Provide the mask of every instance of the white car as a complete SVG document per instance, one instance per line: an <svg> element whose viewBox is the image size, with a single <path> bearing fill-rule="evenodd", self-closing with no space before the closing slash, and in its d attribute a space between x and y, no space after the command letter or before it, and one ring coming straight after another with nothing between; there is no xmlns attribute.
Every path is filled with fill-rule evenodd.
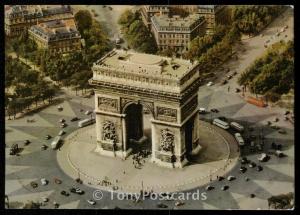
<svg viewBox="0 0 300 215"><path fill-rule="evenodd" d="M206 109L202 107L199 108L199 113L206 113Z"/></svg>
<svg viewBox="0 0 300 215"><path fill-rule="evenodd" d="M207 87L208 85L208 87L213 85L213 82L208 82Z"/></svg>
<svg viewBox="0 0 300 215"><path fill-rule="evenodd" d="M44 202L48 202L50 200L46 197L43 197L42 200Z"/></svg>
<svg viewBox="0 0 300 215"><path fill-rule="evenodd" d="M92 205L95 205L97 203L93 200L87 200L88 203Z"/></svg>
<svg viewBox="0 0 300 215"><path fill-rule="evenodd" d="M48 181L44 178L41 179L41 184L45 186L46 185L48 184Z"/></svg>
<svg viewBox="0 0 300 215"><path fill-rule="evenodd" d="M265 153L262 153L260 157L257 159L261 162L263 162L268 161L266 160L270 157Z"/></svg>
<svg viewBox="0 0 300 215"><path fill-rule="evenodd" d="M227 180L230 181L237 179L235 178L237 177L231 175L227 177Z"/></svg>
<svg viewBox="0 0 300 215"><path fill-rule="evenodd" d="M89 110L84 113L87 115L88 115L92 113L93 112Z"/></svg>

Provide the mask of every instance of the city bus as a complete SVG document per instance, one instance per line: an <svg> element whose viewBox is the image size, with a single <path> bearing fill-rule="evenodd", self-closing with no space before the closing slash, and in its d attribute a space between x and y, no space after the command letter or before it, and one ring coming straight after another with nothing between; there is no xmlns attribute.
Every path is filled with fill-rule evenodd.
<svg viewBox="0 0 300 215"><path fill-rule="evenodd" d="M51 147L53 150L57 149L61 141L61 136L56 136L52 142L51 143Z"/></svg>
<svg viewBox="0 0 300 215"><path fill-rule="evenodd" d="M78 127L82 128L82 127L95 123L95 119L93 118L89 118L85 119L81 121L78 122Z"/></svg>
<svg viewBox="0 0 300 215"><path fill-rule="evenodd" d="M235 122L231 122L230 125L230 126L238 131L243 132L244 131L244 127L241 125Z"/></svg>
<svg viewBox="0 0 300 215"><path fill-rule="evenodd" d="M219 119L214 119L213 122L213 124L221 128L225 129L229 129L229 124L226 122Z"/></svg>

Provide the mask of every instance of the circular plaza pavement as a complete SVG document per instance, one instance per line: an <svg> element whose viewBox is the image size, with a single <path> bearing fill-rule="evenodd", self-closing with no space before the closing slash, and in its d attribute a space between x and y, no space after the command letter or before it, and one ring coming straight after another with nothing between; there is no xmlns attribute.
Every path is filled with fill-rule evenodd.
<svg viewBox="0 0 300 215"><path fill-rule="evenodd" d="M223 176L232 169L238 160L239 152L237 144L235 140L230 134L223 130L206 122L200 121L200 143L202 147L198 155L188 165L181 169L171 169L158 166L150 162L150 156L147 158L140 169L135 168L133 164L132 155L130 155L125 161L120 158L108 157L98 154L95 150L96 148L95 125L89 126L75 131L66 137L63 145L57 153L58 162L62 170L72 178L81 178L85 184L99 189L108 190L116 189L121 192L138 192L143 188L145 190L152 190L155 192L171 192L187 190L207 184L212 180L216 180L217 176ZM109 185L102 183L103 180L110 182Z"/></svg>

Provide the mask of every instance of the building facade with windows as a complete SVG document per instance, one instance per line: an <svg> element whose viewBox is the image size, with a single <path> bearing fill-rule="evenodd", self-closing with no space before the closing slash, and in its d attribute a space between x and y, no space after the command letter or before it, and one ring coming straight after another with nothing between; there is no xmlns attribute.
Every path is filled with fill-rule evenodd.
<svg viewBox="0 0 300 215"><path fill-rule="evenodd" d="M145 25L150 29L151 29L151 17L155 15L156 14L168 15L169 13L169 6L167 5L144 5L143 7L142 5L141 11L142 19Z"/></svg>
<svg viewBox="0 0 300 215"><path fill-rule="evenodd" d="M8 4L5 8L5 34L10 37L13 37L21 35L21 33L30 28L30 27L39 23L59 19L68 19L74 17L72 8L68 5L14 5L8 6Z"/></svg>
<svg viewBox="0 0 300 215"><path fill-rule="evenodd" d="M46 49L51 53L65 53L73 51L81 50L81 36L76 26L74 19L55 20L41 23L37 25L32 26L28 31L30 38L36 42L39 48Z"/></svg>
<svg viewBox="0 0 300 215"><path fill-rule="evenodd" d="M157 45L160 50L164 50L169 49L176 51L178 53L182 53L188 50L190 43L194 38L198 36L205 35L206 26L206 22L204 18L197 14L192 14L187 17L183 18L179 16L174 16L170 18L166 15L155 15L151 18L152 24L152 31L154 35Z"/></svg>

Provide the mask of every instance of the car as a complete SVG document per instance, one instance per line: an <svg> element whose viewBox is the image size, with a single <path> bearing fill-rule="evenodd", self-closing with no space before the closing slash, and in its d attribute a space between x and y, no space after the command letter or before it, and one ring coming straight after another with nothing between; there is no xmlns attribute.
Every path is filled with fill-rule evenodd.
<svg viewBox="0 0 300 215"><path fill-rule="evenodd" d="M80 195L84 194L84 191L79 188L72 188L71 187L70 192L80 194Z"/></svg>
<svg viewBox="0 0 300 215"><path fill-rule="evenodd" d="M176 203L175 201L175 205L176 207L184 205L185 203L181 201L177 201Z"/></svg>
<svg viewBox="0 0 300 215"><path fill-rule="evenodd" d="M247 170L247 168L243 166L241 166L239 170L241 173L245 173Z"/></svg>
<svg viewBox="0 0 300 215"><path fill-rule="evenodd" d="M51 139L51 136L50 135L46 135L45 139L47 140Z"/></svg>
<svg viewBox="0 0 300 215"><path fill-rule="evenodd" d="M286 134L287 132L285 130L281 129L277 131L279 132L278 133L282 134Z"/></svg>
<svg viewBox="0 0 300 215"><path fill-rule="evenodd" d="M255 196L255 194L250 194L250 198L254 198Z"/></svg>
<svg viewBox="0 0 300 215"><path fill-rule="evenodd" d="M57 184L61 184L63 182L59 179L57 178L54 178L54 182Z"/></svg>
<svg viewBox="0 0 300 215"><path fill-rule="evenodd" d="M275 125L271 125L270 127L275 130L279 130L281 128Z"/></svg>
<svg viewBox="0 0 300 215"><path fill-rule="evenodd" d="M250 179L247 177L245 177L245 181L249 181Z"/></svg>
<svg viewBox="0 0 300 215"><path fill-rule="evenodd" d="M258 171L259 172L263 170L263 167L259 165L256 167L257 172Z"/></svg>
<svg viewBox="0 0 300 215"><path fill-rule="evenodd" d="M230 80L232 77L232 75L227 75L227 79Z"/></svg>
<svg viewBox="0 0 300 215"><path fill-rule="evenodd" d="M89 110L85 112L85 115L89 115L93 112Z"/></svg>
<svg viewBox="0 0 300 215"><path fill-rule="evenodd" d="M73 122L79 120L79 118L78 117L74 117L69 121Z"/></svg>
<svg viewBox="0 0 300 215"><path fill-rule="evenodd" d="M206 113L206 109L202 107L199 108L199 113L202 114Z"/></svg>
<svg viewBox="0 0 300 215"><path fill-rule="evenodd" d="M235 91L236 93L240 93L238 92L242 91L238 88L236 88Z"/></svg>
<svg viewBox="0 0 300 215"><path fill-rule="evenodd" d="M65 134L65 131L63 130L61 130L58 135L61 136Z"/></svg>
<svg viewBox="0 0 300 215"><path fill-rule="evenodd" d="M69 193L63 190L62 192L61 190L61 195L67 196L71 195Z"/></svg>
<svg viewBox="0 0 300 215"><path fill-rule="evenodd" d="M13 144L10 149L10 153L8 154L12 155L16 155L19 149L18 144Z"/></svg>
<svg viewBox="0 0 300 215"><path fill-rule="evenodd" d="M65 122L65 118L64 120L63 118L59 120L60 123L64 123Z"/></svg>
<svg viewBox="0 0 300 215"><path fill-rule="evenodd" d="M66 123L62 123L60 126L61 128L65 128L67 126Z"/></svg>
<svg viewBox="0 0 300 215"><path fill-rule="evenodd" d="M30 144L31 142L29 140L25 140L24 143L25 146Z"/></svg>
<svg viewBox="0 0 300 215"><path fill-rule="evenodd" d="M207 185L205 189L208 191L213 190L215 188L213 186L209 185L208 186Z"/></svg>
<svg viewBox="0 0 300 215"><path fill-rule="evenodd" d="M279 120L280 119L276 117L274 120L274 122L278 122Z"/></svg>
<svg viewBox="0 0 300 215"><path fill-rule="evenodd" d="M256 167L256 163L254 162L250 162L248 166L251 168L252 168Z"/></svg>
<svg viewBox="0 0 300 215"><path fill-rule="evenodd" d="M247 164L249 162L246 157L243 157L241 160L241 164Z"/></svg>
<svg viewBox="0 0 300 215"><path fill-rule="evenodd" d="M43 197L42 200L44 202L48 202L50 200L46 197Z"/></svg>
<svg viewBox="0 0 300 215"><path fill-rule="evenodd" d="M97 203L93 200L90 199L86 201L91 205L95 205Z"/></svg>
<svg viewBox="0 0 300 215"><path fill-rule="evenodd" d="M273 123L271 121L267 121L267 125L269 126Z"/></svg>
<svg viewBox="0 0 300 215"><path fill-rule="evenodd" d="M30 184L32 188L37 188L38 186L39 185L35 182L31 182Z"/></svg>
<svg viewBox="0 0 300 215"><path fill-rule="evenodd" d="M53 204L55 208L58 208L59 206L59 204L55 201L54 200Z"/></svg>
<svg viewBox="0 0 300 215"><path fill-rule="evenodd" d="M44 178L41 179L41 184L45 186L46 185L48 184L48 181Z"/></svg>
<svg viewBox="0 0 300 215"><path fill-rule="evenodd" d="M219 182L220 181L221 181L225 179L224 177L221 176L217 177Z"/></svg>
<svg viewBox="0 0 300 215"><path fill-rule="evenodd" d="M225 79L221 82L222 84L223 85L224 85L228 83L229 82Z"/></svg>
<svg viewBox="0 0 300 215"><path fill-rule="evenodd" d="M210 110L212 111L210 112L218 113L220 111L214 108Z"/></svg>
<svg viewBox="0 0 300 215"><path fill-rule="evenodd" d="M271 147L273 149L277 150L281 150L282 146L281 144L277 144L274 142L272 142Z"/></svg>
<svg viewBox="0 0 300 215"><path fill-rule="evenodd" d="M237 71L235 70L232 75L235 76L233 75L237 75Z"/></svg>
<svg viewBox="0 0 300 215"><path fill-rule="evenodd" d="M285 154L280 150L276 150L275 153L276 156L280 158L285 156Z"/></svg>
<svg viewBox="0 0 300 215"><path fill-rule="evenodd" d="M42 150L45 150L49 147L43 144L41 147Z"/></svg>
<svg viewBox="0 0 300 215"><path fill-rule="evenodd" d="M63 109L63 107L61 106L59 106L57 107L58 111L62 111Z"/></svg>
<svg viewBox="0 0 300 215"><path fill-rule="evenodd" d="M168 206L160 202L160 203L157 204L157 207L160 208L168 208Z"/></svg>
<svg viewBox="0 0 300 215"><path fill-rule="evenodd" d="M230 188L229 187L228 185L225 185L221 187L221 190L224 191Z"/></svg>
<svg viewBox="0 0 300 215"><path fill-rule="evenodd" d="M266 162L269 158L269 157L266 153L262 153L260 157L258 157L258 160L261 162Z"/></svg>
<svg viewBox="0 0 300 215"><path fill-rule="evenodd" d="M221 116L217 118L219 119L226 122L227 120L227 118L223 116Z"/></svg>
<svg viewBox="0 0 300 215"><path fill-rule="evenodd" d="M207 85L208 87L213 85L213 81L212 83L211 81L207 83Z"/></svg>
<svg viewBox="0 0 300 215"><path fill-rule="evenodd" d="M231 175L227 177L228 182L229 181L232 181L236 179L236 177Z"/></svg>

